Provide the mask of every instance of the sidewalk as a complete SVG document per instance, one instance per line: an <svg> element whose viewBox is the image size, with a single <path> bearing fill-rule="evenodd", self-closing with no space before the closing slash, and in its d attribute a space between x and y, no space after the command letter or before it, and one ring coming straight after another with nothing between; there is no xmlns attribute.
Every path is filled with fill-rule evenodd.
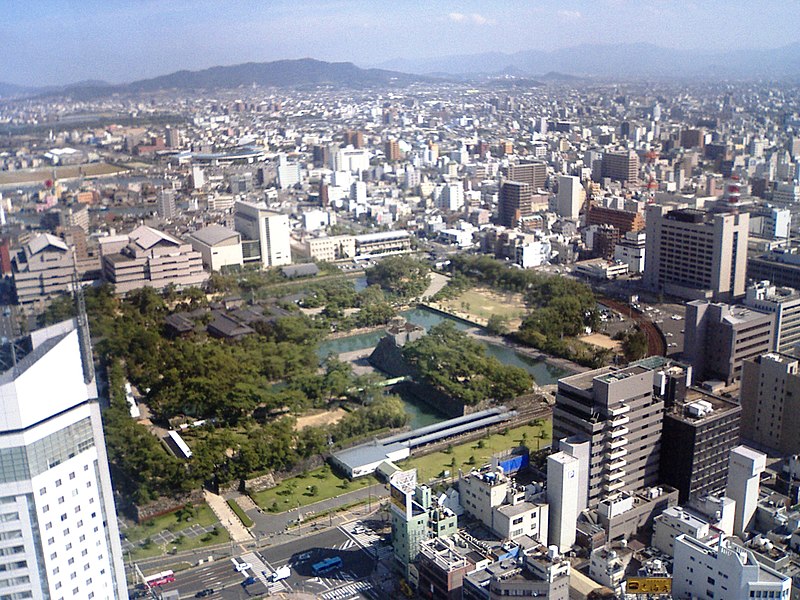
<svg viewBox="0 0 800 600"><path fill-rule="evenodd" d="M232 510L223 497L212 493L208 490L204 490L204 496L208 505L228 532L232 540L237 543L244 543L252 541L253 537L248 529L242 523Z"/></svg>

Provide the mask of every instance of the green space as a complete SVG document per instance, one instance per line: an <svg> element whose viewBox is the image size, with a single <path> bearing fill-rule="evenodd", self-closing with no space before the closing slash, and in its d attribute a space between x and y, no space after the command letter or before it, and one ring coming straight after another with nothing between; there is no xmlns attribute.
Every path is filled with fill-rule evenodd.
<svg viewBox="0 0 800 600"><path fill-rule="evenodd" d="M524 444L533 452L551 443L552 425L551 420L540 420L530 424L498 433L464 444L451 446L444 450L402 461L398 466L403 469L417 468L419 481L424 482L443 476L444 471L450 470L450 477L457 476L459 467L465 471L485 465L493 454Z"/></svg>
<svg viewBox="0 0 800 600"><path fill-rule="evenodd" d="M283 481L276 487L252 494L253 501L263 509L272 512L281 512L292 509L306 506L310 504L338 496L342 494L374 484L376 480L372 477L364 477L351 481L340 477L331 471L328 465Z"/></svg>
<svg viewBox="0 0 800 600"><path fill-rule="evenodd" d="M503 317L509 320L521 319L527 311L521 294L507 293L497 293L482 289L468 289L454 298L442 302L443 306L453 311L465 313L476 317L480 320L487 321L493 316Z"/></svg>
<svg viewBox="0 0 800 600"><path fill-rule="evenodd" d="M233 499L228 499L227 502L228 505L236 515L245 527L250 528L255 524L252 520L245 512L237 502Z"/></svg>
<svg viewBox="0 0 800 600"><path fill-rule="evenodd" d="M139 525L131 526L123 530L123 536L134 544L140 543L135 550L131 552L131 559L136 560L167 554L174 546L179 550L189 550L222 543L229 541L229 536L227 532L219 523L215 515L206 504L194 507L188 505L184 508L168 514L155 517ZM194 537L181 537L181 532L194 525L206 526L215 525L214 532ZM160 545L153 542L151 537L167 529L179 538L171 544Z"/></svg>

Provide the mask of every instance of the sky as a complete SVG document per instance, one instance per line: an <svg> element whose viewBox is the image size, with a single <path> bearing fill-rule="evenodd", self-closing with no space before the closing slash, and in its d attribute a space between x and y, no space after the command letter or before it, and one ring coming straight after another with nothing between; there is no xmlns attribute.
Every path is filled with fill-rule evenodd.
<svg viewBox="0 0 800 600"><path fill-rule="evenodd" d="M0 81L30 86L59 85L93 78L119 84L184 69L196 70L212 66L308 57L331 61L351 61L360 66L374 66L393 58L423 58L494 51L546 50L593 43L647 42L666 47L711 50L777 47L800 41L800 1L787 0L491 0L452 2L437 0L0 0Z"/></svg>

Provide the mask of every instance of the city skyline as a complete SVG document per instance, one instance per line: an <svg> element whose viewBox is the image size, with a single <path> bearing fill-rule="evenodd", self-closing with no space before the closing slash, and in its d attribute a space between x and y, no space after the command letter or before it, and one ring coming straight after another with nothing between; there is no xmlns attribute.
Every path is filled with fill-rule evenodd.
<svg viewBox="0 0 800 600"><path fill-rule="evenodd" d="M0 34L7 41L2 60L2 81L25 86L63 85L92 78L118 84L184 69L195 70L220 65L309 57L329 61L349 61L363 67L390 65L401 60L417 60L492 52L550 51L590 44L646 43L677 50L696 50L710 53L747 48L760 49L779 48L799 41L793 26L800 18L800 5L767 1L756 12L748 2L728 2L723 13L712 2L630 2L623 0L557 2L548 0L518 4L502 1L488 5L478 2L438 3L431 5L416 1L360 3L338 0L318 0L298 4L279 0L265 4L240 1L228 3L223 15L215 2L82 2L53 0L31 5L4 2Z"/></svg>

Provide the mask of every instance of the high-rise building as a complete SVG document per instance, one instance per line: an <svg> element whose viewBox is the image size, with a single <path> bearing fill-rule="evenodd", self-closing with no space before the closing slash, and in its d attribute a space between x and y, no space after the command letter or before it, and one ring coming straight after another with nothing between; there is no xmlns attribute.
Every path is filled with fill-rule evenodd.
<svg viewBox="0 0 800 600"><path fill-rule="evenodd" d="M775 314L773 348L776 352L789 353L795 350L800 341L800 292L792 288L774 286L768 281L760 281L748 286L743 304L762 312Z"/></svg>
<svg viewBox="0 0 800 600"><path fill-rule="evenodd" d="M507 227L516 227L523 218L531 215L531 189L530 184L516 181L504 181L500 189L499 202L499 220L501 224Z"/></svg>
<svg viewBox="0 0 800 600"><path fill-rule="evenodd" d="M284 154L280 154L278 157L277 174L278 184L281 189L288 189L302 182L302 171L300 162L289 162Z"/></svg>
<svg viewBox="0 0 800 600"><path fill-rule="evenodd" d="M734 520L734 534L745 540L745 533L751 526L756 510L759 498L760 478L766 467L766 455L746 446L739 446L731 450L726 490L726 496L734 500L736 504Z"/></svg>
<svg viewBox="0 0 800 600"><path fill-rule="evenodd" d="M384 153L387 160L392 161L396 161L400 160L400 150L398 142L395 140L386 140L384 147Z"/></svg>
<svg viewBox="0 0 800 600"><path fill-rule="evenodd" d="M653 205L648 208L646 219L647 226L645 270L643 282L652 291L676 296L687 299L706 298L729 301L744 295L746 278L749 217L746 213L721 213L709 214L693 209L681 209L669 211L667 206Z"/></svg>
<svg viewBox="0 0 800 600"><path fill-rule="evenodd" d="M0 402L3 418L0 430L0 507L0 545L2 598L89 598L115 600L128 597L122 552L109 472L88 336L83 336L72 320L31 333L30 340L31 351L25 356L16 355L16 364L2 374L0 384Z"/></svg>
<svg viewBox="0 0 800 600"><path fill-rule="evenodd" d="M741 390L742 420L742 432L745 438L765 447L775 450L783 454L796 454L800 452L800 364L797 358L783 354L769 353L751 359L745 360L743 364Z"/></svg>
<svg viewBox="0 0 800 600"><path fill-rule="evenodd" d="M202 169L199 165L192 165L191 176L192 188L196 190L202 188L205 182L205 178L204 173Z"/></svg>
<svg viewBox="0 0 800 600"><path fill-rule="evenodd" d="M694 367L697 380L719 379L729 384L740 379L743 360L752 359L773 349L773 340L775 315L754 310L744 306L709 302L702 299L686 303L684 357Z"/></svg>
<svg viewBox="0 0 800 600"><path fill-rule="evenodd" d="M508 171L508 180L527 183L532 193L545 188L547 181L547 164L542 161L521 161L509 164Z"/></svg>
<svg viewBox="0 0 800 600"><path fill-rule="evenodd" d="M547 457L547 498L550 508L548 530L548 544L557 547L559 552L566 552L570 550L576 539L579 495L579 460L564 452L557 452Z"/></svg>
<svg viewBox="0 0 800 600"><path fill-rule="evenodd" d="M559 176L558 180L557 207L557 213L559 216L571 219L577 219L579 214L585 200L585 191L581 184L580 178L572 176Z"/></svg>
<svg viewBox="0 0 800 600"><path fill-rule="evenodd" d="M291 264L290 228L288 216L268 210L264 203L256 204L237 200L235 207L234 222L236 231L241 232L243 239L242 246L244 263L259 261L263 269L267 268Z"/></svg>
<svg viewBox="0 0 800 600"><path fill-rule="evenodd" d="M635 491L655 486L658 482L664 400L654 395L655 378L659 376L665 360L657 356L627 365L623 368L607 367L559 379L553 415L553 440L559 440L575 436L589 441L591 450L588 490L588 507L595 508L602 497L617 491Z"/></svg>
<svg viewBox="0 0 800 600"><path fill-rule="evenodd" d="M313 156L313 162L314 166L319 168L326 167L330 164L331 158L330 149L328 145L315 145L312 150Z"/></svg>
<svg viewBox="0 0 800 600"><path fill-rule="evenodd" d="M634 150L622 152L604 152L601 164L601 176L609 178L613 180L635 183L638 181L639 169L639 158Z"/></svg>
<svg viewBox="0 0 800 600"><path fill-rule="evenodd" d="M158 215L161 219L168 220L175 218L177 213L176 208L175 191L171 189L162 189L159 193L157 199L157 211Z"/></svg>
<svg viewBox="0 0 800 600"><path fill-rule="evenodd" d="M356 149L360 149L364 147L364 141L363 132L356 130L349 130L344 132L344 142L345 146L350 145Z"/></svg>
<svg viewBox="0 0 800 600"><path fill-rule="evenodd" d="M684 534L676 537L673 567L672 590L672 598L693 598L699 600L766 598L788 599L792 589L792 578L759 563L753 551L735 543L733 539L720 536L717 541L706 543Z"/></svg>
<svg viewBox="0 0 800 600"><path fill-rule="evenodd" d="M699 389L690 388L677 397L667 400L667 408L664 417L661 452L668 460L662 460L660 466L660 483L665 483L679 490L679 502L684 503L691 497L699 497L723 491L725 487L730 451L739 444L741 406L734 401L707 393Z"/></svg>

